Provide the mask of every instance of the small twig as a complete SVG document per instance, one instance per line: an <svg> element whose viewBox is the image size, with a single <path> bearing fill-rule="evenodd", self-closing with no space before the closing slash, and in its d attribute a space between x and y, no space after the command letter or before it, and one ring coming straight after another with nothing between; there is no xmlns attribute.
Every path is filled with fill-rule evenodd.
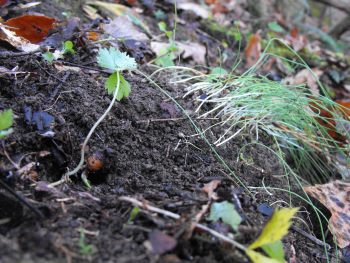
<svg viewBox="0 0 350 263"><path fill-rule="evenodd" d="M58 80L59 81L64 83L65 81L62 80L54 75L50 73L40 65L40 64L37 60L33 60L39 67L49 75Z"/></svg>
<svg viewBox="0 0 350 263"><path fill-rule="evenodd" d="M2 58L17 57L22 56L31 55L38 52L41 52L40 47L32 51L24 52L12 52L6 51L4 52L0 52L0 58Z"/></svg>
<svg viewBox="0 0 350 263"><path fill-rule="evenodd" d="M111 71L103 70L91 67L81 65L77 64L64 61L59 60L55 60L54 62L58 62L69 65L78 67L86 69L98 71L103 73L110 74L112 73L112 69Z"/></svg>
<svg viewBox="0 0 350 263"><path fill-rule="evenodd" d="M141 208L142 209L147 210L175 219L180 219L181 217L180 215L152 206L148 205L130 197L123 196L118 198L121 201L126 201L131 203L135 206L137 206ZM229 243L242 250L242 251L246 251L245 247L239 243L231 239L216 231L198 223L196 225L197 229L198 228L205 231L218 238Z"/></svg>
<svg viewBox="0 0 350 263"><path fill-rule="evenodd" d="M63 75L62 81L55 89L52 94L51 96L51 100L53 100L57 93L59 89L69 76L70 74L70 70L68 70L64 76Z"/></svg>
<svg viewBox="0 0 350 263"><path fill-rule="evenodd" d="M18 170L20 169L19 165L12 161L12 160L9 156L5 149L4 142L4 141L1 142L2 146L2 147L4 151L4 153L7 158L14 167Z"/></svg>
<svg viewBox="0 0 350 263"><path fill-rule="evenodd" d="M238 183L228 174L227 174L223 171L219 169L219 171L223 173L227 178L233 182L239 187L240 187Z"/></svg>
<svg viewBox="0 0 350 263"><path fill-rule="evenodd" d="M332 247L328 244L307 233L301 229L293 225L291 225L291 228L302 235L309 239L318 245L322 246L326 245L327 249L330 250L331 248Z"/></svg>
<svg viewBox="0 0 350 263"><path fill-rule="evenodd" d="M48 111L52 109L53 107L57 102L61 95L59 95L55 101L48 109L47 109L43 111Z"/></svg>
<svg viewBox="0 0 350 263"><path fill-rule="evenodd" d="M9 192L26 205L41 218L44 218L43 214L31 204L25 199L17 193L4 182L0 179L0 184Z"/></svg>
<svg viewBox="0 0 350 263"><path fill-rule="evenodd" d="M135 122L137 123L141 123L154 122L158 122L173 121L188 120L188 118L171 118L169 119L156 119L140 120ZM193 118L193 120L219 120L219 118Z"/></svg>

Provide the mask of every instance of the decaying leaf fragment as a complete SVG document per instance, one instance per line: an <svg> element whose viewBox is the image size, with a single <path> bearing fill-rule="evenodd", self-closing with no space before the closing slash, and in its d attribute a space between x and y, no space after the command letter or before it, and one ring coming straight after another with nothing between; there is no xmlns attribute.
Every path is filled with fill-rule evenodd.
<svg viewBox="0 0 350 263"><path fill-rule="evenodd" d="M328 208L332 214L332 216L329 221L334 233L337 243L340 248L344 248L350 244L350 205L349 201L350 193L350 184L342 181L337 180L327 184L311 186L312 187L304 187L305 191L310 195L315 198Z"/></svg>

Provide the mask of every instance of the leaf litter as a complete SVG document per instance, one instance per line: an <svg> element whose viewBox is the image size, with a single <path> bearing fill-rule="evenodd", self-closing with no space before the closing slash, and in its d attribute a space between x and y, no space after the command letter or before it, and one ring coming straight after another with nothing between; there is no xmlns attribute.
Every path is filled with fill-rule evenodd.
<svg viewBox="0 0 350 263"><path fill-rule="evenodd" d="M166 99L138 76L126 74L124 79L132 85L124 88L126 98L119 97L120 102L89 144L92 151L104 144L117 150L117 157L107 158L104 168L88 176L94 188L89 190L76 178L58 192L47 188L46 183L39 183L35 189L19 187L34 202L40 202L40 208L52 216L49 222L43 222L38 226L33 216L20 210L6 210L1 216L10 218L10 224L0 228L1 234L6 233L10 241L29 240L25 246L21 243L20 248L10 249L3 253L5 260L22 257L23 252L35 251L39 253L28 256L36 260L40 258L68 258L73 261L87 258L111 260L122 257L128 259L140 257L146 263L150 258L144 252L146 248L152 253L165 259L172 253L172 260L183 262L194 258L194 262L201 262L205 259L215 262L223 262L223 258L233 260L242 255L235 249L226 249L223 253L220 241L213 246L209 241L210 236L196 229L187 236L188 241L183 241L181 233L187 233L183 223L195 218L204 222L207 216L218 224L222 220L232 227L225 230L226 234L238 233L237 239L247 246L257 238L257 233L242 236L240 227L248 220L263 229L267 219L262 217L256 202L263 203L263 196L255 201L245 193L235 194L235 189L225 180L208 189L199 182L201 178L210 180L214 174L221 174L221 166L204 143L197 139L189 137L186 144L180 144L178 135L191 136L194 131L189 124L180 122L136 124L135 120L146 120L161 116L162 112L159 107ZM20 80L34 84L37 78L48 80L39 84L40 88L21 88L14 78L0 80L5 84L2 102L13 107L16 114L23 118L14 118L16 135L22 138L24 143L18 144L14 137L7 138L5 145L11 157L24 152L48 150L56 153L39 162L32 156L24 161L37 171L40 179L51 182L60 178L66 168L59 159L69 160L68 166L72 167L78 153L78 146L89 129L111 98L102 92L105 83L84 69L68 77L69 84L61 86L29 62L20 58L12 61L19 64L21 72L29 72L37 70L36 75ZM276 258L282 259L273 246L282 247L278 242L287 232L291 213L280 210L267 225L260 237L248 250L247 254L256 262L276 262ZM145 203L152 202L158 206L175 210L181 215L181 220L174 221L144 212L132 220L132 224L124 230L120 226L127 221L130 205L116 201L116 196L136 195ZM237 150L249 142L242 137L242 141L236 140L219 149L227 162L234 167L235 172L243 176L249 185L260 185L263 174L249 165L236 160L238 156ZM90 43L79 34L82 29L75 18L70 26L64 23L58 27L55 38L48 37L45 45L57 46L71 37L75 47L82 47L76 56L88 63ZM43 138L32 132L36 123L29 117L26 124L22 115L24 106L39 110L41 120L45 114L38 105L49 109L53 118L47 126L55 132L54 138ZM183 43L178 42L183 58L191 58L198 64L204 64L206 51L203 45L192 42ZM74 231L81 227L93 231L101 231L99 236L85 235L84 246L89 247L94 244L99 251L93 255L78 255L77 242L80 232ZM265 161L268 152L259 147L254 156L258 165L265 169L276 163L273 159ZM119 31L109 28L116 38L128 37L127 31L132 29L129 19L120 17L118 21L128 26ZM36 226L42 231L49 231L51 236L46 236L47 243L39 249L34 247L44 236L40 233L25 232L27 228ZM234 199L238 201L246 215L241 218L242 223L232 222L237 207L232 205ZM180 87L169 85L165 77L157 80L176 97ZM262 54L256 40L253 54L247 53L251 63ZM115 58L106 54L105 60L112 70L116 70ZM1 159L3 171L9 175L11 170L5 157ZM253 250L258 244L274 260ZM60 69L52 68L42 60L47 69L57 74L65 74ZM15 202L6 196L1 204L9 207ZM211 163L201 161L202 148L206 152ZM26 220L26 225L11 224L23 216ZM292 250L286 250L285 258L289 259L296 256ZM267 178L266 182L274 186L281 186L272 178ZM301 238L302 242L296 245L296 251L306 249ZM133 68L125 57L125 65L117 69ZM57 88L61 93L52 100L50 96ZM192 100L180 100L193 109ZM131 39L137 39L138 35L145 37L134 30ZM17 182L10 176L8 180L15 188ZM279 232L270 232L278 223L280 227ZM120 6L113 6L124 13L127 9ZM72 191L72 185L86 191ZM305 257L300 256L300 261L311 261ZM199 248L197 240L205 240ZM216 140L214 133L209 138ZM61 236L68 240L62 243ZM81 198L90 194L89 199ZM2 60L2 65L6 65L6 61ZM9 233L8 229L17 230ZM283 199L287 196L278 195ZM211 52L217 52L214 47Z"/></svg>

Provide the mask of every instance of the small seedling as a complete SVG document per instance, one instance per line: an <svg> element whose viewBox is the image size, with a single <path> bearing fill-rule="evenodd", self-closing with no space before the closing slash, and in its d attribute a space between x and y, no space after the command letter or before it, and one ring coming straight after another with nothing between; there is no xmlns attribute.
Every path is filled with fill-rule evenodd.
<svg viewBox="0 0 350 263"><path fill-rule="evenodd" d="M169 40L169 44L171 44L167 47L163 47L160 51L159 54L159 58L154 62L158 65L166 67L169 66L173 66L175 65L173 61L175 59L175 55L172 52L179 49L174 45L174 41L171 37L172 35L172 31L166 31L166 24L163 22L159 22L158 25L160 30L165 33Z"/></svg>
<svg viewBox="0 0 350 263"><path fill-rule="evenodd" d="M9 110L2 112L0 112L0 139L9 134L12 133L13 129L9 127L11 126L13 122L13 118L12 109L9 109Z"/></svg>
<svg viewBox="0 0 350 263"><path fill-rule="evenodd" d="M78 244L79 247L81 248L80 253L88 255L92 255L98 251L97 249L93 244L87 245L84 244L85 234L82 229L80 233L80 238Z"/></svg>
<svg viewBox="0 0 350 263"><path fill-rule="evenodd" d="M126 223L124 224L123 228L126 228L134 218L135 218L139 211L139 207L136 206L136 208L135 206L131 212L130 216Z"/></svg>
<svg viewBox="0 0 350 263"><path fill-rule="evenodd" d="M91 129L83 143L81 154L81 158L79 163L75 169L67 173L64 178L57 182L50 185L55 186L60 184L66 181L69 176L77 173L82 167L84 163L85 148L91 136L94 132L98 125L101 123L113 106L115 101L116 100L120 101L125 95L127 98L131 90L130 85L123 77L120 73L120 71L125 70L136 70L137 65L135 59L129 57L126 53L122 53L118 50L111 46L109 50L105 49L100 49L97 59L98 64L102 67L114 70L114 72L107 80L105 84L105 89L107 89L109 94L114 93L113 98L109 106L105 112L97 121ZM91 187L90 186L85 179L83 174L82 177L87 187Z"/></svg>
<svg viewBox="0 0 350 263"><path fill-rule="evenodd" d="M70 41L65 41L67 42L62 42L63 49L58 54L54 54L49 51L48 51L44 54L42 54L42 57L46 60L52 64L54 59L60 58L63 55L68 52L70 52L74 53L76 52L72 49L73 47L73 43Z"/></svg>

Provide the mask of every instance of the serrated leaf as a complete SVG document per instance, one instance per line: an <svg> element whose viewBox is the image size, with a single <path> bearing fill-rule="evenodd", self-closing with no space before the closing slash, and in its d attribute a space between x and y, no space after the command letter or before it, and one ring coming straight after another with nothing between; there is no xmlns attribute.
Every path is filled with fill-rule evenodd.
<svg viewBox="0 0 350 263"><path fill-rule="evenodd" d="M48 51L44 54L42 54L42 57L46 60L52 64L53 62L53 54L49 51Z"/></svg>
<svg viewBox="0 0 350 263"><path fill-rule="evenodd" d="M285 209L280 210L279 211L277 207L271 219L267 224L263 230L263 231L258 239L252 244L248 247L251 249L257 248L265 244L273 243L277 241L282 239L284 235L286 235L290 226L292 223L291 219L294 214L300 209L298 208L294 208L289 210Z"/></svg>
<svg viewBox="0 0 350 263"><path fill-rule="evenodd" d="M245 251L246 253L254 263L280 263L280 261L265 256L258 252L255 252L255 251L251 249L248 249Z"/></svg>
<svg viewBox="0 0 350 263"><path fill-rule="evenodd" d="M226 201L219 203L214 203L211 205L209 218L206 219L216 221L221 218L223 222L227 223L227 224L231 225L232 228L237 231L238 227L242 220L241 216L238 213L235 209L234 205Z"/></svg>
<svg viewBox="0 0 350 263"><path fill-rule="evenodd" d="M277 242L262 245L261 247L267 255L268 255L272 258L277 260L281 262L284 262L284 254L283 245L281 240L275 241Z"/></svg>
<svg viewBox="0 0 350 263"><path fill-rule="evenodd" d="M130 58L126 53L121 53L118 49L117 51L114 47L110 47L110 50L104 49L100 49L99 52L99 56L97 57L97 61L101 67L103 67L114 70L114 71L127 70L125 69L131 70L136 69L137 66L134 58Z"/></svg>
<svg viewBox="0 0 350 263"><path fill-rule="evenodd" d="M116 87L118 83L118 75L116 74L119 74L120 83L118 92L116 100L117 99L119 102L124 96L128 97L131 90L130 84L125 80L119 72L114 72L107 80L105 84L105 89L109 90L108 91L108 94L114 93L116 89Z"/></svg>

